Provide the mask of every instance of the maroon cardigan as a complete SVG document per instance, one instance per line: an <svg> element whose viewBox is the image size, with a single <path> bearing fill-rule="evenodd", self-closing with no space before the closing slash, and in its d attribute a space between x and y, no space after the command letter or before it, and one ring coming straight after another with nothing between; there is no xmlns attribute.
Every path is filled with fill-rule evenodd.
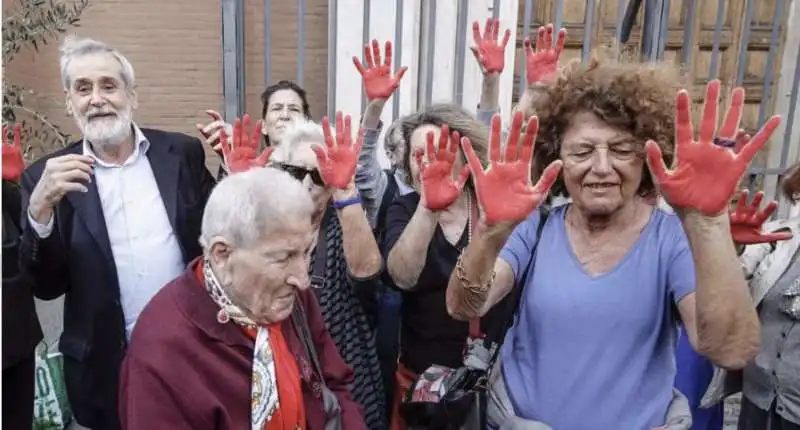
<svg viewBox="0 0 800 430"><path fill-rule="evenodd" d="M250 428L250 404L252 359L254 343L241 328L232 322L219 324L216 316L219 309L193 274L193 263L185 273L165 286L145 308L139 317L121 371L119 412L123 429L222 430ZM340 356L326 329L314 293L308 290L299 294L307 316L309 326L328 387L337 395L342 409L343 428L350 430L366 429L362 407L352 400L348 387L353 380L353 373ZM289 347L296 357L303 378L302 389L308 430L323 430L325 421L319 380L289 319L281 324Z"/></svg>

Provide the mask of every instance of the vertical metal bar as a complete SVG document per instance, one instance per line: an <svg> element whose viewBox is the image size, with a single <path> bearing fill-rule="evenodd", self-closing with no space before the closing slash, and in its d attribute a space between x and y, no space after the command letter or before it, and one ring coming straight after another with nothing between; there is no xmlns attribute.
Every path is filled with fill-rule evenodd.
<svg viewBox="0 0 800 430"><path fill-rule="evenodd" d="M793 123L799 101L798 100L798 94L800 91L800 73L795 72L794 81L790 95L789 110L785 118L787 122L786 124L781 154L780 167L785 170L787 161L793 130ZM794 70L800 70L800 54L799 52Z"/></svg>
<svg viewBox="0 0 800 430"><path fill-rule="evenodd" d="M328 33L327 38L328 42L327 57L327 116L334 119L336 108L336 98L337 56L337 52L338 0L328 0Z"/></svg>
<svg viewBox="0 0 800 430"><path fill-rule="evenodd" d="M425 105L426 107L430 105L432 101L432 91L433 85L436 35L435 31L436 27L434 24L436 20L436 0L428 0L427 3L428 8L427 13L427 23L428 35L427 40L428 42L426 54L426 61L427 65L425 70L426 74L425 79L426 83L425 92Z"/></svg>
<svg viewBox="0 0 800 430"><path fill-rule="evenodd" d="M305 44L305 22L306 4L305 0L298 0L298 12L297 23L298 31L297 38L298 43L297 50L297 77L296 81L298 85L302 87L304 83Z"/></svg>
<svg viewBox="0 0 800 430"><path fill-rule="evenodd" d="M530 38L530 29L532 18L532 13L534 4L533 0L525 0L524 14L523 19L523 27L522 34L523 38ZM527 85L526 80L527 76L526 65L527 64L524 60L519 83L518 97L521 97L525 90ZM525 52L523 47L522 56L525 59ZM535 42L535 38L531 38L531 42Z"/></svg>
<svg viewBox="0 0 800 430"><path fill-rule="evenodd" d="M625 7L627 3L627 0L617 0L617 12L615 32L615 39L618 44L622 44L621 38L622 30L622 25L625 13Z"/></svg>
<svg viewBox="0 0 800 430"><path fill-rule="evenodd" d="M725 15L726 0L718 0L716 19L713 38L712 51L708 79L709 81L713 79L718 75L718 71L720 56L720 46L722 31Z"/></svg>
<svg viewBox="0 0 800 430"><path fill-rule="evenodd" d="M564 7L563 0L557 0L556 5L554 21L554 33L557 34L560 30L563 24Z"/></svg>
<svg viewBox="0 0 800 430"><path fill-rule="evenodd" d="M642 61L648 62L654 60L657 54L657 49L655 49L658 37L660 33L660 16L657 12L659 9L659 0L644 0L644 17L642 27L642 33L641 50Z"/></svg>
<svg viewBox="0 0 800 430"><path fill-rule="evenodd" d="M232 123L243 114L244 106L244 59L242 54L243 46L243 0L221 0L222 14L223 81L224 115L226 122Z"/></svg>
<svg viewBox="0 0 800 430"><path fill-rule="evenodd" d="M362 30L362 46L370 44L370 13L371 15L370 4L371 2L368 0L363 2ZM365 91L362 91L361 104L361 112L364 112L367 104L366 93ZM366 64L366 60L362 52L362 64Z"/></svg>
<svg viewBox="0 0 800 430"><path fill-rule="evenodd" d="M690 64L694 47L694 25L696 9L695 0L685 0L685 4L687 8L686 16L684 22L684 36L682 48L682 63L687 69Z"/></svg>
<svg viewBox="0 0 800 430"><path fill-rule="evenodd" d="M779 42L780 29L782 20L781 17L784 7L784 0L776 0L772 26L770 42L767 60L765 68L762 95L760 103L757 123L758 127L762 126L764 122L768 104L770 100L773 81L773 72L776 52Z"/></svg>
<svg viewBox="0 0 800 430"><path fill-rule="evenodd" d="M595 15L595 6L596 0L586 0L585 5L586 9L584 19L584 33L581 58L583 63L586 63L589 59L592 48L592 41L593 27Z"/></svg>
<svg viewBox="0 0 800 430"><path fill-rule="evenodd" d="M395 69L399 68L402 64L402 47L404 19L403 15L404 11L403 6L404 0L396 0L396 14L395 12L396 19L393 52L394 56L393 65ZM393 112L392 117L395 122L399 117L401 91L396 91L393 97Z"/></svg>
<svg viewBox="0 0 800 430"><path fill-rule="evenodd" d="M659 13L660 13L660 18L659 37L657 47L657 60L664 60L664 54L669 35L669 24L670 0L663 0L659 2L661 6Z"/></svg>
<svg viewBox="0 0 800 430"><path fill-rule="evenodd" d="M270 85L271 81L271 36L270 32L271 24L271 0L263 0L264 12L263 11L264 25L263 30L264 46L264 88L266 89Z"/></svg>
<svg viewBox="0 0 800 430"><path fill-rule="evenodd" d="M747 65L748 49L750 38L751 26L754 9L755 0L746 0L746 8L741 37L741 44L738 56L738 66L735 81L735 85L738 86L742 84Z"/></svg>
<svg viewBox="0 0 800 430"><path fill-rule="evenodd" d="M493 0L492 13L492 15L493 19L497 19L499 17L500 1L501 0Z"/></svg>
<svg viewBox="0 0 800 430"><path fill-rule="evenodd" d="M467 21L469 10L469 4L468 0L459 0L457 6L457 25L456 34L455 59L455 69L453 91L453 97L456 104L461 105L463 100L464 72L465 55L467 35Z"/></svg>

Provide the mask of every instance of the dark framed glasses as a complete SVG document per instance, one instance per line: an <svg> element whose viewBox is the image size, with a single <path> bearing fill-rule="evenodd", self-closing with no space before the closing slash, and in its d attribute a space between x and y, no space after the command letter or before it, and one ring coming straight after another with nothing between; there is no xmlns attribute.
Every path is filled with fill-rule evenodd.
<svg viewBox="0 0 800 430"><path fill-rule="evenodd" d="M276 162L271 165L286 172L299 181L303 181L306 176L310 176L313 183L318 186L325 187L326 185L321 176L318 169L307 169L303 167L291 165L280 162Z"/></svg>

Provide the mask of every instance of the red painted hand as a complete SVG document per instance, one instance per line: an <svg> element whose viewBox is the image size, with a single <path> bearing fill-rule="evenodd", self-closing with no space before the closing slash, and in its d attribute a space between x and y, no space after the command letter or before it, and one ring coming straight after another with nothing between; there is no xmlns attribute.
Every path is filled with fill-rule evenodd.
<svg viewBox="0 0 800 430"><path fill-rule="evenodd" d="M560 56L563 51L567 32L564 28L559 30L558 37L555 47L553 47L553 33L554 29L552 24L548 24L547 26L538 28L535 51L530 40L527 36L524 41L524 48L526 55L526 76L528 85L548 82L554 78L557 72L558 64Z"/></svg>
<svg viewBox="0 0 800 430"><path fill-rule="evenodd" d="M353 180L357 166L358 158L363 142L364 130L360 129L355 144L353 140L351 126L351 119L349 115L344 116L340 110L335 116L336 134L335 139L331 134L330 122L327 116L323 118L322 123L326 146L316 145L312 146L318 161L320 175L328 186L337 189L346 189Z"/></svg>
<svg viewBox="0 0 800 430"><path fill-rule="evenodd" d="M762 233L762 227L764 222L768 219L778 206L777 202L772 201L762 210L759 208L763 198L764 192L757 192L751 203L747 205L747 200L749 194L747 190L743 190L741 194L735 210L730 212L730 224L731 232L734 242L745 245L751 244L777 242L778 241L792 239L792 232Z"/></svg>
<svg viewBox="0 0 800 430"><path fill-rule="evenodd" d="M668 170L664 163L660 148L655 141L647 141L647 161L654 180L668 204L677 210L686 209L693 209L707 216L719 215L725 211L749 163L758 151L763 146L780 123L780 116L771 117L752 139L743 146L738 154L731 149L718 146L712 143L716 126L720 81L714 80L707 85L704 107L698 140L693 139L694 132L690 116L690 96L686 90L678 91L676 102L676 141L675 162L672 170Z"/></svg>
<svg viewBox="0 0 800 430"><path fill-rule="evenodd" d="M521 145L519 143L523 118L522 112L516 112L513 118L506 144L505 157L500 156L501 120L498 114L492 118L490 138L490 166L484 170L468 138L462 138L462 146L476 185L478 200L484 213L486 225L491 226L503 223L517 224L522 221L541 204L548 194L551 187L558 177L563 163L559 160L552 162L545 170L537 183L532 186L531 177L531 162L534 150L535 139L538 128L538 118L534 116L529 119Z"/></svg>
<svg viewBox="0 0 800 430"><path fill-rule="evenodd" d="M504 69L505 55L505 49L510 39L511 31L506 28L502 42L498 44L499 28L500 23L498 19L488 18L482 36L480 30L480 25L478 21L473 21L473 39L475 45L470 48L480 67L483 74L501 73Z"/></svg>
<svg viewBox="0 0 800 430"><path fill-rule="evenodd" d="M14 133L13 144L8 144L8 131L4 124L2 128L2 179L17 182L20 178L25 167L21 142L21 124L15 123L13 129Z"/></svg>
<svg viewBox="0 0 800 430"><path fill-rule="evenodd" d="M355 66L363 78L366 95L369 101L379 99L385 100L389 98L398 87L401 80L408 67L402 67L396 71L394 76L391 75L392 51L392 44L389 40L385 42L384 64L381 64L381 56L379 42L373 39L371 51L369 45L364 45L364 56L366 64L366 69L357 56L353 56L353 61Z"/></svg>
<svg viewBox="0 0 800 430"><path fill-rule="evenodd" d="M248 134L248 129L251 129L251 120L249 115L245 114L243 119L237 119L233 128L233 142L229 145L229 139L223 127L220 131L220 144L222 148L223 159L227 169L231 174L246 171L254 167L265 167L274 148L269 147L264 149L259 156L257 154L261 133L262 124L261 120L257 121L254 127L252 127L252 132Z"/></svg>
<svg viewBox="0 0 800 430"><path fill-rule="evenodd" d="M432 211L440 211L448 208L457 200L460 195L469 175L469 170L468 166L463 166L456 179L453 178L453 167L455 163L460 141L459 133L455 130L451 136L448 125L442 125L440 133L438 150L434 148L434 132L429 132L426 137L427 141L426 151L420 150L415 152L416 161L419 168L420 184L422 201L426 208Z"/></svg>

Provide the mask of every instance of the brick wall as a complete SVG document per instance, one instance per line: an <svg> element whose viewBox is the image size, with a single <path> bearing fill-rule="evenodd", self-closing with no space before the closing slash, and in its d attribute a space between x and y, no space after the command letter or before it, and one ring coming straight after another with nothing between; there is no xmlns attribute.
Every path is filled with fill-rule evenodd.
<svg viewBox="0 0 800 430"><path fill-rule="evenodd" d="M120 50L132 62L136 75L140 105L133 117L142 126L195 134L194 124L207 121L203 111L208 108L219 110L223 109L222 70L221 10L219 1L173 0L94 0L82 16L81 26L72 30L75 34L104 41ZM8 77L15 83L35 90L38 96L27 104L43 112L75 137L79 134L71 119L66 117L58 64L58 43L42 46L38 54L26 51L20 52L7 69ZM306 0L306 35L305 86L308 92L313 113L320 114L325 111L326 89L327 16L327 2L323 0ZM259 97L264 88L263 0L245 0L245 40L246 112L259 116L261 107ZM295 79L297 56L297 2L271 1L272 24L270 28L271 42L272 80ZM217 163L216 156L210 155L207 162L212 169Z"/></svg>

